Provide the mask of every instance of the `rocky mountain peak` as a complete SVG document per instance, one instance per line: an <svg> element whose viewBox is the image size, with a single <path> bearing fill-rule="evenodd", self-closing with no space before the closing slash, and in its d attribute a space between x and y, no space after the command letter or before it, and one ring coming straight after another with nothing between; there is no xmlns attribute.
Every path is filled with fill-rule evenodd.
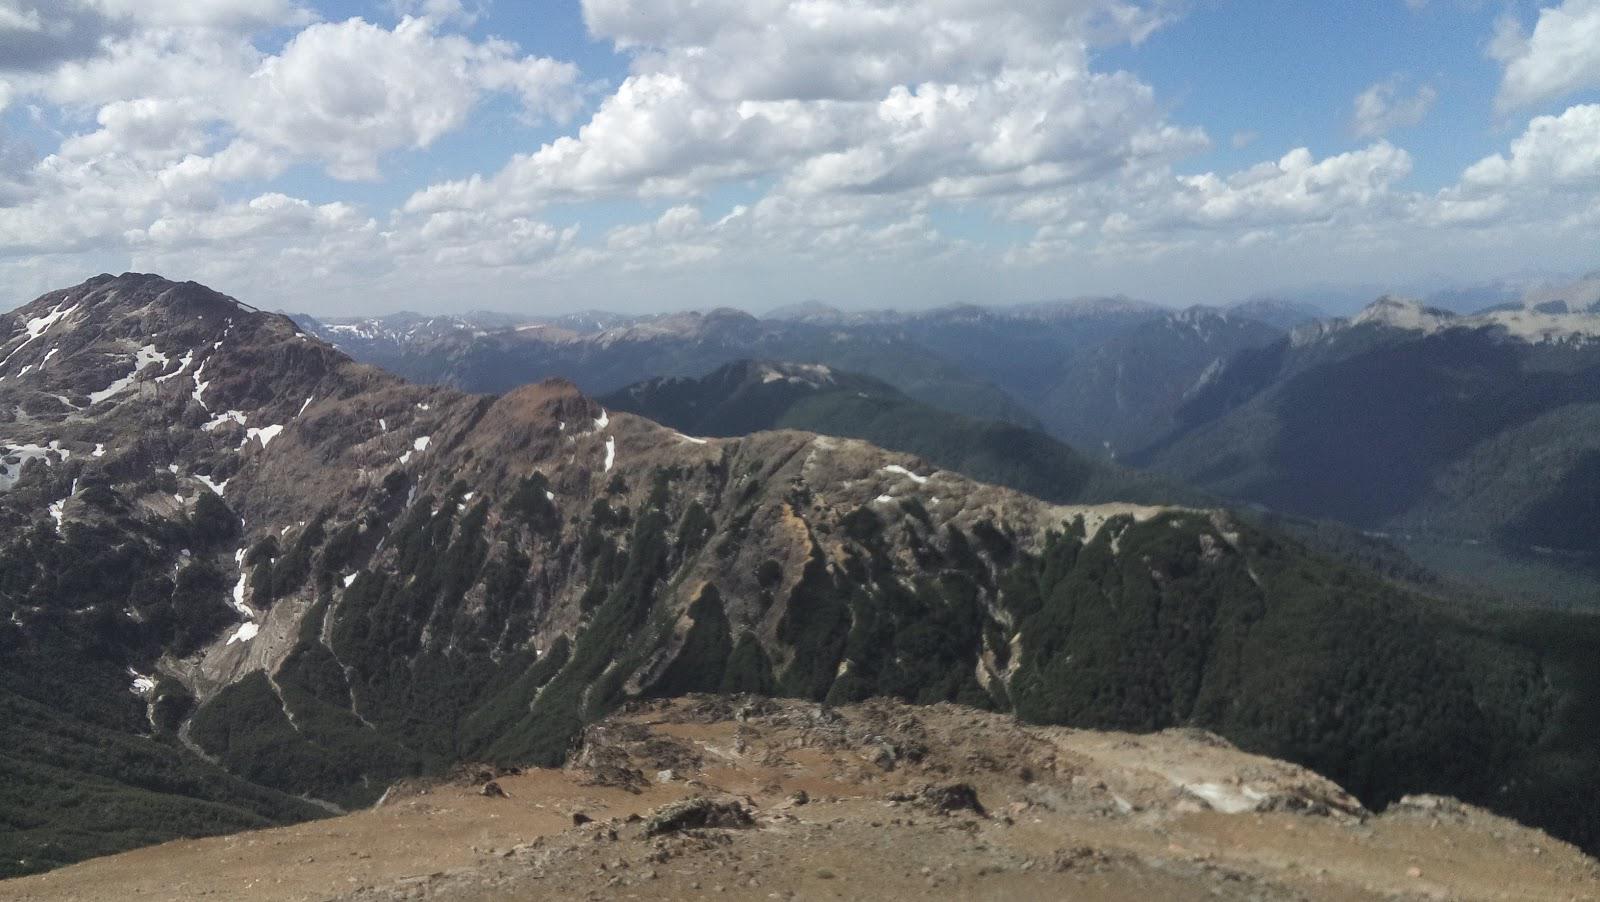
<svg viewBox="0 0 1600 902"><path fill-rule="evenodd" d="M1450 311L1428 307L1417 301L1392 295L1384 295L1366 307L1351 320L1351 325L1365 325L1370 324L1410 331L1433 332L1448 325L1458 317Z"/></svg>
<svg viewBox="0 0 1600 902"><path fill-rule="evenodd" d="M1354 327L1369 326L1425 337L1451 330L1487 330L1502 339L1535 344L1552 343L1584 344L1600 337L1600 315L1562 300L1551 300L1529 305L1506 305L1467 315L1427 306L1415 300L1384 295L1350 319L1311 322L1295 328L1291 334L1294 346L1303 346L1339 336Z"/></svg>

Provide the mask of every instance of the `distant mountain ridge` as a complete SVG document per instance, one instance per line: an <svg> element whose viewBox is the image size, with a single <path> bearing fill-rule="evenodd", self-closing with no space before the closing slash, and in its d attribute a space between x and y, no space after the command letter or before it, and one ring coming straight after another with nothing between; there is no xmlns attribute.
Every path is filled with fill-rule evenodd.
<svg viewBox="0 0 1600 902"><path fill-rule="evenodd" d="M735 361L699 379L670 377L635 384L601 399L608 407L635 413L693 435L728 437L764 430L795 429L868 441L881 447L918 455L941 467L1057 503L1089 504L1116 501L1147 503L1204 503L1199 494L1086 455L1034 429L943 412L911 399L883 381L818 365L763 361Z"/></svg>
<svg viewBox="0 0 1600 902"><path fill-rule="evenodd" d="M877 374L916 398L937 399L941 407L987 415L1025 425L1037 425L1037 418L987 380L969 373L921 347L894 336L756 318L740 311L722 307L705 313L691 312L607 320L585 316L583 324L561 317L490 331L448 324L417 333L388 330L372 320L324 324L304 315L296 320L309 331L351 355L409 379L481 392L499 392L554 376L569 378L586 391L602 394L660 375L701 375L722 364L746 357L804 360ZM574 325L603 327L584 331Z"/></svg>
<svg viewBox="0 0 1600 902"><path fill-rule="evenodd" d="M1173 310L1116 296L996 307L957 305L923 311L844 311L816 302L774 311L763 319L730 309L633 317L549 317L494 330L441 318L421 328L408 321L403 330L378 319L321 322L298 316L300 325L355 357L411 379L478 391L499 391L557 374L571 379L586 390L602 395L659 375L698 377L738 359L763 359L822 364L877 377L919 401L961 414L1039 428L1095 455L1109 456L1146 445L1170 429L1172 413L1201 376L1242 350L1267 344L1310 315L1308 307L1260 300L1228 309L1201 307Z"/></svg>
<svg viewBox="0 0 1600 902"><path fill-rule="evenodd" d="M1206 489L1302 516L1338 519L1367 529L1437 538L1464 549L1496 545L1523 556L1544 551L1593 560L1600 541L1591 512L1600 501L1600 484L1594 481L1600 446L1594 426L1600 413L1600 314L1558 312L1547 302L1469 316L1386 297L1352 318L1304 325L1276 344L1237 356L1184 403L1174 432L1134 457L1136 461Z"/></svg>

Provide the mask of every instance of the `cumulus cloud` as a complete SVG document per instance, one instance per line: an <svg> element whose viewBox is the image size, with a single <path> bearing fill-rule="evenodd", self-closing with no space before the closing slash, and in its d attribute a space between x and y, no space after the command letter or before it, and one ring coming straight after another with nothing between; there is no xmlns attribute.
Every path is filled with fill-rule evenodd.
<svg viewBox="0 0 1600 902"><path fill-rule="evenodd" d="M94 148L150 152L152 138L174 139L180 131L190 139L164 149L200 154L203 145L242 140L279 156L283 162L318 162L339 179L376 178L385 153L428 146L463 125L487 96L503 92L519 99L525 119L565 121L582 102L576 66L547 58L523 55L509 41L477 40L443 30L433 19L404 18L390 29L356 18L340 22L317 22L299 31L275 54L262 53L251 43L248 32L224 29L146 28L105 42L96 56L64 63L48 74L18 81L13 89L68 107L95 109L100 132L68 137L63 150L76 155ZM298 6L266 0L220 0L183 9L187 17L208 22L292 18Z"/></svg>
<svg viewBox="0 0 1600 902"><path fill-rule="evenodd" d="M0 0L0 71L25 72L48 72L65 63L95 58L105 52L109 43L128 37L146 28L217 29L245 29L264 26L304 25L315 20L315 14L294 0L184 0L180 2L153 2L149 0Z"/></svg>
<svg viewBox="0 0 1600 902"><path fill-rule="evenodd" d="M633 55L632 72L577 133L515 158L497 175L443 183L419 192L407 203L413 213L498 204L525 211L550 202L607 196L693 196L719 183L756 177L782 179L797 193L889 193L917 190L937 196L983 196L1047 186L1188 153L1207 144L1203 131L1168 124L1149 87L1127 73L1092 71L1089 49L1103 42L1141 40L1162 18L1143 7L1111 0L932 0L916 3L881 0L822 0L801 4L764 0L676 0L644 6L619 0L585 0L584 9L591 31Z"/></svg>
<svg viewBox="0 0 1600 902"><path fill-rule="evenodd" d="M233 245L266 237L285 237L309 230L371 230L376 225L350 205L339 202L317 205L278 193L267 193L245 202L203 211L184 211L171 213L158 218L145 228L130 231L126 237L134 247L189 248L197 244L224 244Z"/></svg>
<svg viewBox="0 0 1600 902"><path fill-rule="evenodd" d="M641 71L675 71L722 100L878 100L889 87L924 82L969 82L1005 70L1037 70L1065 66L1084 69L1088 46L1142 40L1165 20L1159 9L1120 0L940 0L815 0L803 4L774 0L660 0L646 5L628 0L582 0L585 17L593 34L638 53Z"/></svg>
<svg viewBox="0 0 1600 902"><path fill-rule="evenodd" d="M188 4L142 4L124 0L94 0L95 14L128 27L102 37L93 53L6 79L4 98L38 100L84 117L91 126L63 137L54 152L40 157L15 142L0 141L0 255L121 253L144 262L233 277L262 260L299 259L308 272L350 266L371 271L400 250L370 215L346 203L313 204L269 189L244 202L231 200L243 186L267 184L297 162L318 165L337 179L375 178L389 152L428 146L466 123L491 95L510 97L526 119L563 119L581 102L575 66L523 53L509 41L471 39L433 18L404 18L389 28L357 19L324 23L290 0L209 0ZM262 52L251 40L257 27L304 24L275 52ZM49 30L58 19L42 18L40 27Z"/></svg>
<svg viewBox="0 0 1600 902"><path fill-rule="evenodd" d="M1437 99L1437 90L1430 85L1424 84L1409 92L1404 91L1404 79L1397 77L1372 84L1354 99L1350 126L1352 133L1361 138L1380 137L1396 129L1414 126L1423 121Z"/></svg>
<svg viewBox="0 0 1600 902"><path fill-rule="evenodd" d="M172 211L125 235L132 269L176 273L264 298L301 297L313 283L322 291L332 284L370 283L392 268L383 237L374 221L346 202L315 204L278 193L267 193L246 201L222 205L203 211ZM271 266L261 266L259 260L272 260Z"/></svg>
<svg viewBox="0 0 1600 902"><path fill-rule="evenodd" d="M397 15L427 17L439 22L456 22L464 24L474 24L484 15L489 0L468 3L461 0L390 0L388 5Z"/></svg>
<svg viewBox="0 0 1600 902"><path fill-rule="evenodd" d="M113 32L113 24L103 12L88 4L67 1L59 4L50 0L0 0L0 71L21 72L47 70L64 61L93 54L102 38Z"/></svg>
<svg viewBox="0 0 1600 902"><path fill-rule="evenodd" d="M400 257L420 259L433 266L478 268L531 267L552 262L571 249L578 235L576 227L562 229L528 217L498 217L483 211L444 211L387 234L390 250Z"/></svg>
<svg viewBox="0 0 1600 902"><path fill-rule="evenodd" d="M1257 226L1327 220L1347 211L1370 208L1383 202L1413 169L1409 153L1383 141L1364 149L1335 155L1319 160L1306 148L1294 149L1276 161L1263 163L1223 178L1213 173L1178 178L1178 190L1170 196L1167 220L1202 226L1242 225Z"/></svg>
<svg viewBox="0 0 1600 902"><path fill-rule="evenodd" d="M670 208L653 221L613 228L606 236L603 247L609 261L630 269L658 269L698 265L714 260L725 265L767 264L777 261L815 266L836 266L886 260L907 264L956 252L962 246L940 234L927 215L910 205L864 197L810 198L775 192L750 205L739 205L718 218L707 218L700 209L685 204Z"/></svg>
<svg viewBox="0 0 1600 902"><path fill-rule="evenodd" d="M1525 107L1600 85L1600 0L1565 0L1558 4L1541 10L1531 33L1526 33L1519 22L1510 16L1501 19L1489 49L1491 57L1504 64L1504 73L1496 101L1498 108L1504 111Z"/></svg>
<svg viewBox="0 0 1600 902"><path fill-rule="evenodd" d="M1413 167L1409 153L1382 140L1365 148L1319 159L1306 148L1295 148L1279 158L1230 173L1177 174L1168 169L1140 173L1134 178L1103 181L1032 196L1011 209L1012 218L1038 226L1032 240L1009 254L1013 262L1036 263L1095 250L1150 258L1197 241L1235 244L1279 240L1308 230L1325 234L1404 214L1410 198L1401 185Z"/></svg>
<svg viewBox="0 0 1600 902"><path fill-rule="evenodd" d="M273 299L337 284L403 291L406 297L534 297L536 287L563 284L605 304L604 286L631 285L643 297L676 280L687 297L758 290L803 274L833 286L990 291L1009 284L1034 294L1039 280L1006 282L1018 272L1119 273L1136 279L1178 265L1215 268L1296 253L1347 261L1420 247L1513 248L1540 228L1573 246L1600 228L1600 107L1588 105L1541 117L1442 191L1408 190L1413 156L1384 137L1422 120L1438 97L1432 85L1395 77L1368 86L1348 110L1356 147L1263 152L1258 163L1235 170L1193 163L1212 141L1137 75L1109 65L1103 47L1140 43L1181 5L1160 0L578 0L592 37L616 47L628 69L603 91L572 66L467 28L491 23L484 0L385 0L367 7L394 18L325 21L307 0L201 0L182 4L119 0L0 0L0 106L44 107L26 136L44 149L0 136L0 271L31 285L64 270L40 259L81 260L84 267L160 269ZM1585 22L1600 0L1563 0L1524 30L1508 18L1489 49L1506 66L1501 109L1547 100L1588 84ZM475 175L361 193L410 192L398 210L339 201L341 185L325 181L318 202L290 195L308 171L350 181L435 170L425 153L451 134L492 118L560 124L555 136ZM1248 128L1223 138L1237 152L1273 141ZM618 199L607 210L598 227L583 206ZM999 226L985 237L963 239L972 224ZM20 56L4 55L5 42L35 42Z"/></svg>
<svg viewBox="0 0 1600 902"><path fill-rule="evenodd" d="M438 34L430 20L406 18L391 30L358 19L314 25L298 33L277 56L266 59L248 80L241 107L231 123L244 137L298 156L322 160L337 178L375 178L381 154L395 149L424 147L463 124L485 90L514 90L530 114L560 116L571 112L577 75L576 67L542 58L518 57L510 44L497 41L476 43L463 36Z"/></svg>
<svg viewBox="0 0 1600 902"><path fill-rule="evenodd" d="M80 0L113 18L131 21L140 25L162 27L216 27L231 28L261 26L303 25L315 21L318 17L313 11L295 0L184 0L180 2L153 2L149 0Z"/></svg>
<svg viewBox="0 0 1600 902"><path fill-rule="evenodd" d="M1508 154L1495 154L1478 162L1466 170L1462 180L1465 187L1482 190L1535 187L1544 189L1583 188L1600 188L1600 103L1572 106L1559 115L1535 117L1524 132L1512 142Z"/></svg>

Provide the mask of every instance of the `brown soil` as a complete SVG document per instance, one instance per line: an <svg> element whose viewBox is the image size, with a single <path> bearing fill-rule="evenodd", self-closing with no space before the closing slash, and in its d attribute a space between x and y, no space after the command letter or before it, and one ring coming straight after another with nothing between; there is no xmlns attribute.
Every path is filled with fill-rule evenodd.
<svg viewBox="0 0 1600 902"><path fill-rule="evenodd" d="M286 828L156 846L0 884L0 899L352 899L642 898L1107 899L1600 899L1600 866L1563 842L1452 800L1419 796L1375 816L1326 780L1297 767L1240 752L1210 734L1184 730L1144 736L1019 726L1011 718L949 706L914 708L880 702L832 711L812 704L699 697L638 707L591 728L572 768L493 776L507 797L484 795L478 777L396 789L372 811ZM694 797L714 803L688 813L665 807ZM969 809L964 786L974 789L984 815Z"/></svg>

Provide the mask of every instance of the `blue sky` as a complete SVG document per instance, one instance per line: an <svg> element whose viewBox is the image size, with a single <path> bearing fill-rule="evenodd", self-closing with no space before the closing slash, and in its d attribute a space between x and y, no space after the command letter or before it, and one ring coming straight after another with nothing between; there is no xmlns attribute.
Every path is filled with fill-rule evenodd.
<svg viewBox="0 0 1600 902"><path fill-rule="evenodd" d="M1221 303L1261 294L1359 300L1382 290L1417 294L1475 283L1555 280L1600 266L1600 0L1377 0L1353 4L1137 0L539 0L188 0L0 0L0 271L18 302L102 270L145 269L201 280L261 305L336 313L471 306L531 311L600 307L639 310L730 304L754 309L813 297L845 306L917 306L1121 293L1170 304Z"/></svg>
<svg viewBox="0 0 1600 902"><path fill-rule="evenodd" d="M1175 116L1204 125L1218 139L1214 153L1194 157L1185 168L1238 167L1253 163L1264 150L1304 146L1326 153L1357 145L1349 129L1352 99L1372 84L1397 76L1437 86L1441 94L1431 115L1418 125L1396 131L1393 136L1415 150L1419 161L1413 177L1419 187L1440 188L1452 182L1467 165L1497 147L1491 106L1500 72L1483 50L1497 13L1490 3L1467 8L1444 1L1416 10L1401 2L1311 3L1229 3L1209 0L1195 4L1183 18L1139 45L1107 53L1107 63L1133 70L1176 104ZM1259 133L1260 138L1240 151L1225 140L1238 133Z"/></svg>

